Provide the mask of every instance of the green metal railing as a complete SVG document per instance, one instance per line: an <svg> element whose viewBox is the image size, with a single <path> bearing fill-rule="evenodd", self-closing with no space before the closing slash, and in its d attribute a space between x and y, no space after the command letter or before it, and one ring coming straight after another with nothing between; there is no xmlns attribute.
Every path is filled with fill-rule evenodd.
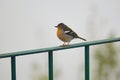
<svg viewBox="0 0 120 80"><path fill-rule="evenodd" d="M95 45L103 44L107 43L116 42L120 41L120 37L116 38L108 39L93 41L80 43L69 45L70 46L60 47L61 46L47 48L39 49L31 50L23 51L8 53L4 54L0 54L0 58L12 57L11 58L11 77L12 79L10 80L16 80L16 56L20 56L34 54L39 53L48 52L48 62L49 66L48 67L49 71L48 75L49 73L49 80L53 80L54 76L53 75L53 51L62 50L67 49L80 47L84 47L85 49L85 80L89 80L90 79L89 76L90 75L89 72L89 60L90 62L89 55L89 47Z"/></svg>

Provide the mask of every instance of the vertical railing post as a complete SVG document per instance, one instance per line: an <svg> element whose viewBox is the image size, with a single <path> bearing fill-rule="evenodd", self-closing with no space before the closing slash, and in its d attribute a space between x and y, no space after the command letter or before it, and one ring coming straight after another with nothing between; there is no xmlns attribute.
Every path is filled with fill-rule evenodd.
<svg viewBox="0 0 120 80"><path fill-rule="evenodd" d="M90 80L89 77L89 45L86 45L85 48L85 80Z"/></svg>
<svg viewBox="0 0 120 80"><path fill-rule="evenodd" d="M16 60L15 56L12 56L11 59L11 80L16 80Z"/></svg>
<svg viewBox="0 0 120 80"><path fill-rule="evenodd" d="M53 80L53 51L49 51L48 53L48 57L49 69L49 80Z"/></svg>

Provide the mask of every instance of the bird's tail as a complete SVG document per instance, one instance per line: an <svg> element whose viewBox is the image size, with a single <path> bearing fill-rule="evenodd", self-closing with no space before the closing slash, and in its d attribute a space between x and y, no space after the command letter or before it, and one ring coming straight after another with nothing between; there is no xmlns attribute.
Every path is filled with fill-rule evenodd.
<svg viewBox="0 0 120 80"><path fill-rule="evenodd" d="M83 40L86 41L87 41L87 40L81 37L78 37L78 38Z"/></svg>

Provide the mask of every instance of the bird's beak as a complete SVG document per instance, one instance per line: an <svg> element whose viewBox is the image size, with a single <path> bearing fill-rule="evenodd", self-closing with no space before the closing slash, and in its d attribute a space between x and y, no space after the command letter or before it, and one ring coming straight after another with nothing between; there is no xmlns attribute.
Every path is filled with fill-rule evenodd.
<svg viewBox="0 0 120 80"><path fill-rule="evenodd" d="M54 26L57 28L59 26Z"/></svg>

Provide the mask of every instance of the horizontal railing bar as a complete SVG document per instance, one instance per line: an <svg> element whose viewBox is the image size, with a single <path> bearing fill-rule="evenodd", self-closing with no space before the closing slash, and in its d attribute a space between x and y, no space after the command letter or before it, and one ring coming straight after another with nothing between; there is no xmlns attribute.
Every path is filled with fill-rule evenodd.
<svg viewBox="0 0 120 80"><path fill-rule="evenodd" d="M92 41L79 43L73 44L72 44L68 46L63 47L59 46L47 48L38 49L32 50L28 50L24 51L14 52L8 53L0 54L0 58L2 58L14 56L26 55L30 54L39 53L51 51L55 51L60 50L73 48L82 47L87 45L91 46L89 45L94 45L106 43L115 42L120 41L120 37L116 38L115 38L100 40Z"/></svg>

